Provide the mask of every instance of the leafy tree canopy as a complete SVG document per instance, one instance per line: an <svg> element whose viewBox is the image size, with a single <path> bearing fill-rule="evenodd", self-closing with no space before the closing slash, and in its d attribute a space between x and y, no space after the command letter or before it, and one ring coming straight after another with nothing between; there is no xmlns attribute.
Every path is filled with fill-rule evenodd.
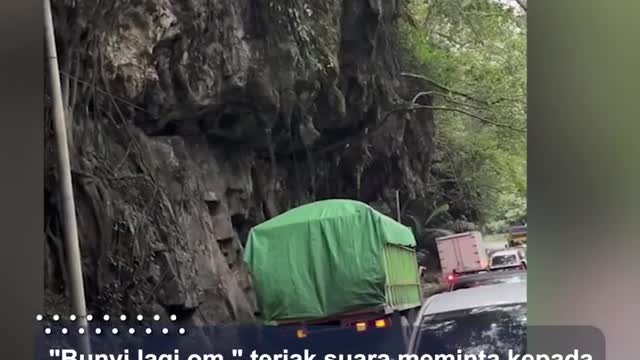
<svg viewBox="0 0 640 360"><path fill-rule="evenodd" d="M448 213L454 219L465 218L480 225L485 232L504 232L510 225L525 222L526 215L526 7L507 1L475 0L410 0L402 30L405 45L417 61L419 73L403 75L424 80L426 90L432 97L436 127L436 148L431 169L432 196L436 204L449 204Z"/></svg>

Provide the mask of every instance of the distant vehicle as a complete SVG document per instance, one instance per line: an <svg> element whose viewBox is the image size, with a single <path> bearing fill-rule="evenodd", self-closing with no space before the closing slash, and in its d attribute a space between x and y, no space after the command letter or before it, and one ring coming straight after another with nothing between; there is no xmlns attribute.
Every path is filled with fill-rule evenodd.
<svg viewBox="0 0 640 360"><path fill-rule="evenodd" d="M526 353L527 322L527 304L526 281L482 286L434 295L424 303L412 328L407 353L421 355L451 354L455 356L459 350L464 354L478 355L482 350L485 354L496 354L501 358L508 358L509 348L516 354Z"/></svg>
<svg viewBox="0 0 640 360"><path fill-rule="evenodd" d="M469 288L505 283L523 282L527 280L527 272L523 270L513 270L515 271L503 272L490 272L468 275L455 278L448 284L448 290L452 291Z"/></svg>
<svg viewBox="0 0 640 360"><path fill-rule="evenodd" d="M483 244L486 251L489 257L493 252L508 248L509 234L499 234L487 235L483 234Z"/></svg>
<svg viewBox="0 0 640 360"><path fill-rule="evenodd" d="M249 234L244 258L250 270L254 283L259 310L257 314L266 325L291 326L299 329L296 334L300 338L305 338L307 329L313 325L327 325L353 328L359 332L375 329L389 328L393 316L405 317L405 321L413 321L422 303L422 291L415 250L416 242L411 229L382 214L364 203L352 200L332 199L307 204L290 210L252 228Z"/></svg>
<svg viewBox="0 0 640 360"><path fill-rule="evenodd" d="M527 255L527 248L526 244L522 244L524 245L515 246L508 249L520 250L526 259Z"/></svg>
<svg viewBox="0 0 640 360"><path fill-rule="evenodd" d="M514 269L527 270L527 261L523 251L519 249L508 249L506 250L498 251L492 254L490 260L490 270L493 271L501 270Z"/></svg>
<svg viewBox="0 0 640 360"><path fill-rule="evenodd" d="M436 242L442 271L443 280L447 280L454 276L465 274L475 273L488 270L488 261L486 252L483 246L482 236L480 232L467 232L436 238Z"/></svg>
<svg viewBox="0 0 640 360"><path fill-rule="evenodd" d="M510 235L508 243L510 247L526 246L527 240L527 225L521 226L515 226L510 229Z"/></svg>
<svg viewBox="0 0 640 360"><path fill-rule="evenodd" d="M439 289L432 293L432 295L444 292L483 286L507 283L522 282L527 280L527 272L523 270L515 270L513 271L502 271L478 273L478 274L465 275L458 277L452 277L447 285L444 285Z"/></svg>

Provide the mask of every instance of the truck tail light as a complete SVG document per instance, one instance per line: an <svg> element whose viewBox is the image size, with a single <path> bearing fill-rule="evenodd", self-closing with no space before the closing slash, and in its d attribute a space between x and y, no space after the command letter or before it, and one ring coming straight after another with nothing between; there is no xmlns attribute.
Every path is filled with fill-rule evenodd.
<svg viewBox="0 0 640 360"><path fill-rule="evenodd" d="M367 323L365 322L358 322L355 324L356 330L356 331L361 332L366 331L367 327Z"/></svg>
<svg viewBox="0 0 640 360"><path fill-rule="evenodd" d="M390 322L386 319L379 319L374 322L376 328L384 328L388 327Z"/></svg>
<svg viewBox="0 0 640 360"><path fill-rule="evenodd" d="M450 283L454 283L456 279L456 276L453 274L449 274L447 277L447 281Z"/></svg>

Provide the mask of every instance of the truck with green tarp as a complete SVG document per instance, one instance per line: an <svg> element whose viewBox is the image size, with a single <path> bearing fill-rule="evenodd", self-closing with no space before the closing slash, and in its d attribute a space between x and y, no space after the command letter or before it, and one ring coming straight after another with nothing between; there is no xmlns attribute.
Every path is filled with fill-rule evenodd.
<svg viewBox="0 0 640 360"><path fill-rule="evenodd" d="M258 313L263 323L273 325L298 324L338 324L342 326L354 326L360 331L369 327L381 328L389 325L392 315L400 314L410 320L422 304L422 295L415 250L416 243L412 230L362 202L351 200L332 199L315 202L292 209L252 228L248 236L244 258L252 275L258 303Z"/></svg>

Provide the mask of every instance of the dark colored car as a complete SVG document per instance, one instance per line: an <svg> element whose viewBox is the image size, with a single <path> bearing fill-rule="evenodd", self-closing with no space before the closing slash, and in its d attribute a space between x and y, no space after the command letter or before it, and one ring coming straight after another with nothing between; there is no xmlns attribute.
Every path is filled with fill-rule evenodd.
<svg viewBox="0 0 640 360"><path fill-rule="evenodd" d="M513 270L511 271L489 272L459 276L460 277L451 276L448 278L449 284L440 288L434 294L443 292L488 285L526 281L527 277L527 271L523 270Z"/></svg>
<svg viewBox="0 0 640 360"><path fill-rule="evenodd" d="M526 281L527 277L527 271L521 270L512 270L514 271L496 272L489 272L463 276L456 278L454 278L449 287L450 291L466 288L488 285L506 283L519 282Z"/></svg>

